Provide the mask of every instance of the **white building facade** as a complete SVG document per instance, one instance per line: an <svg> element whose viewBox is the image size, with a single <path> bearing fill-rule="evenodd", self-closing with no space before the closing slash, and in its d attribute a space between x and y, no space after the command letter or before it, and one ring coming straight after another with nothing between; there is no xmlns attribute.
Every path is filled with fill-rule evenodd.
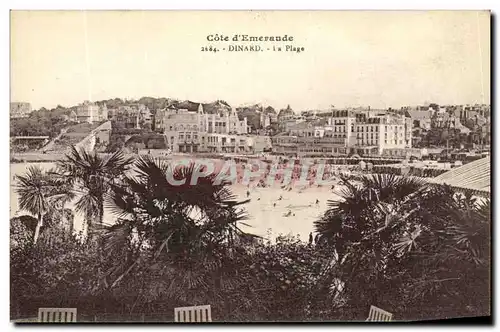
<svg viewBox="0 0 500 332"><path fill-rule="evenodd" d="M186 109L177 109L173 107L157 111L155 118L155 130L165 135L166 142L168 147L172 152L189 153L203 152L224 153L241 153L252 152L251 142L246 136L249 130L246 118L239 120L235 110L231 109L228 111L209 114L204 112L202 104L199 104L197 112L191 112Z"/></svg>
<svg viewBox="0 0 500 332"><path fill-rule="evenodd" d="M287 132L273 138L273 151L280 153L289 153L294 151L298 154L318 154L341 155L356 154L366 156L381 156L385 151L411 148L412 132L412 119L404 116L382 111L343 110L333 111L326 126L314 126L306 122L291 126Z"/></svg>

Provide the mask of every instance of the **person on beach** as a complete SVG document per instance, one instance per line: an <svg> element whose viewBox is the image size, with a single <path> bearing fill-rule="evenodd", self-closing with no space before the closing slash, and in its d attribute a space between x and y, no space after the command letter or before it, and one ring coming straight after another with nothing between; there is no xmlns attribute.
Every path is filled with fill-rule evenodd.
<svg viewBox="0 0 500 332"><path fill-rule="evenodd" d="M276 207L276 201L273 205L273 207Z"/></svg>
<svg viewBox="0 0 500 332"><path fill-rule="evenodd" d="M247 189L246 196L249 197L250 195L250 193Z"/></svg>
<svg viewBox="0 0 500 332"><path fill-rule="evenodd" d="M280 201L284 198L283 197L281 194L278 200L279 201Z"/></svg>
<svg viewBox="0 0 500 332"><path fill-rule="evenodd" d="M319 204L319 200L317 198L316 200L316 205L318 205Z"/></svg>
<svg viewBox="0 0 500 332"><path fill-rule="evenodd" d="M312 231L309 235L309 245L311 245L313 241L313 238Z"/></svg>

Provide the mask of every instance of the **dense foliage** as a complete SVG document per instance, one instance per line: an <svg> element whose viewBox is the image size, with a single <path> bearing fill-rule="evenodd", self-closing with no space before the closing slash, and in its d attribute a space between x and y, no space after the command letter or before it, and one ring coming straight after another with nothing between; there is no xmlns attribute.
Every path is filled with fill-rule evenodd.
<svg viewBox="0 0 500 332"><path fill-rule="evenodd" d="M27 118L10 119L10 136L48 136L51 138L55 137L60 133L63 128L67 127L70 123L67 116L71 111L62 107L60 107L50 111L46 110L33 111Z"/></svg>
<svg viewBox="0 0 500 332"><path fill-rule="evenodd" d="M473 144L479 145L484 144L488 145L491 144L491 138L490 134L487 130L487 127L491 124L485 124L481 126L476 124L469 124L469 119L466 124L466 127L469 127L470 131L466 133L461 131L460 129L448 128L433 128L424 131L419 135L413 135L420 137L420 140L415 147L446 147L460 149L466 147L472 147Z"/></svg>
<svg viewBox="0 0 500 332"><path fill-rule="evenodd" d="M38 307L78 307L79 321L173 321L173 308L180 306L211 304L214 321L365 320L370 304L394 313L396 320L490 315L490 291L490 207L489 200L456 193L448 187L427 185L419 180L392 175L357 176L356 180L343 178L345 185L339 201L331 201L328 209L316 224L319 240L305 243L295 238L281 236L271 242L241 231L240 226L246 220L245 201L238 201L226 183L217 183L214 176L201 177L196 186L190 184L198 169L196 164L173 168L169 163L145 157L130 161L118 153L103 157L83 151L74 150L59 166L60 177L69 187L62 187L58 202L65 202L72 195L91 228L93 241L64 227L71 218L60 203L57 209L49 209L43 193L51 193L51 185L43 182L47 174L29 171L30 182L23 184L33 195L25 194L25 209L36 217L39 210L46 219L38 242L31 241L39 219L27 216L11 219L11 318L35 316ZM104 206L114 214L112 223L101 222ZM170 184L169 178L187 181L177 187Z"/></svg>
<svg viewBox="0 0 500 332"><path fill-rule="evenodd" d="M417 179L397 176L376 174L362 177L357 185L345 179L346 187L342 194L344 200L330 202L330 207L316 224L318 231L322 234L320 242L333 246L339 263L338 268L339 276L345 283L345 299L349 308L364 308L371 304L388 309L402 319L415 319L490 315L489 283L490 251L490 207L489 200L478 201L470 195L460 194L445 186L429 186ZM356 312L357 317L361 316L363 312Z"/></svg>

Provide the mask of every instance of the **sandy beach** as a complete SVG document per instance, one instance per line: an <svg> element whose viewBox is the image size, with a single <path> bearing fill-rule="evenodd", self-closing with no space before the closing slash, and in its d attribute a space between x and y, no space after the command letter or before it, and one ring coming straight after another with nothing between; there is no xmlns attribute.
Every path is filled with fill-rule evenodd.
<svg viewBox="0 0 500 332"><path fill-rule="evenodd" d="M327 208L327 201L339 198L328 187L313 187L300 191L297 187L290 191L286 191L280 188L272 187L268 188L258 188L250 189L250 197L251 201L245 206L249 214L249 219L248 224L253 227L242 226L242 229L254 234L266 237L269 235L273 238L280 234L285 234L298 235L303 240L308 240L309 233L313 231L314 227L313 223L320 217ZM232 190L243 200L246 196L247 187L235 185ZM291 216L287 216L290 212ZM282 196L281 200L278 199Z"/></svg>
<svg viewBox="0 0 500 332"><path fill-rule="evenodd" d="M320 187L314 186L301 190L296 186L291 191L287 191L278 186L264 188L254 187L249 188L240 184L236 184L231 187L235 195L241 200L247 199L247 191L250 191L249 202L244 206L248 214L249 219L244 222L252 227L240 225L241 229L250 233L272 239L281 234L299 235L302 240L308 240L309 233L313 231L313 223L327 209L327 200L337 199L339 197L331 191L330 187ZM15 184L12 180L13 176L24 174L30 165L37 165L47 170L55 165L51 163L38 163L34 164L24 163L11 164L11 193L10 218L26 213L18 210L18 197L15 191ZM82 229L83 216L76 215L74 228L77 232ZM107 222L112 222L113 218L106 210L104 218Z"/></svg>

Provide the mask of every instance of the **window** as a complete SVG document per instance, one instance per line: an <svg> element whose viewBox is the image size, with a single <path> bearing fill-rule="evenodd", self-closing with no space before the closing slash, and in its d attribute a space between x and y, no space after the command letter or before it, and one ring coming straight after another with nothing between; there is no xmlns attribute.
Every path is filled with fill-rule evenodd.
<svg viewBox="0 0 500 332"><path fill-rule="evenodd" d="M354 132L354 128L355 127L351 126L351 132Z"/></svg>

